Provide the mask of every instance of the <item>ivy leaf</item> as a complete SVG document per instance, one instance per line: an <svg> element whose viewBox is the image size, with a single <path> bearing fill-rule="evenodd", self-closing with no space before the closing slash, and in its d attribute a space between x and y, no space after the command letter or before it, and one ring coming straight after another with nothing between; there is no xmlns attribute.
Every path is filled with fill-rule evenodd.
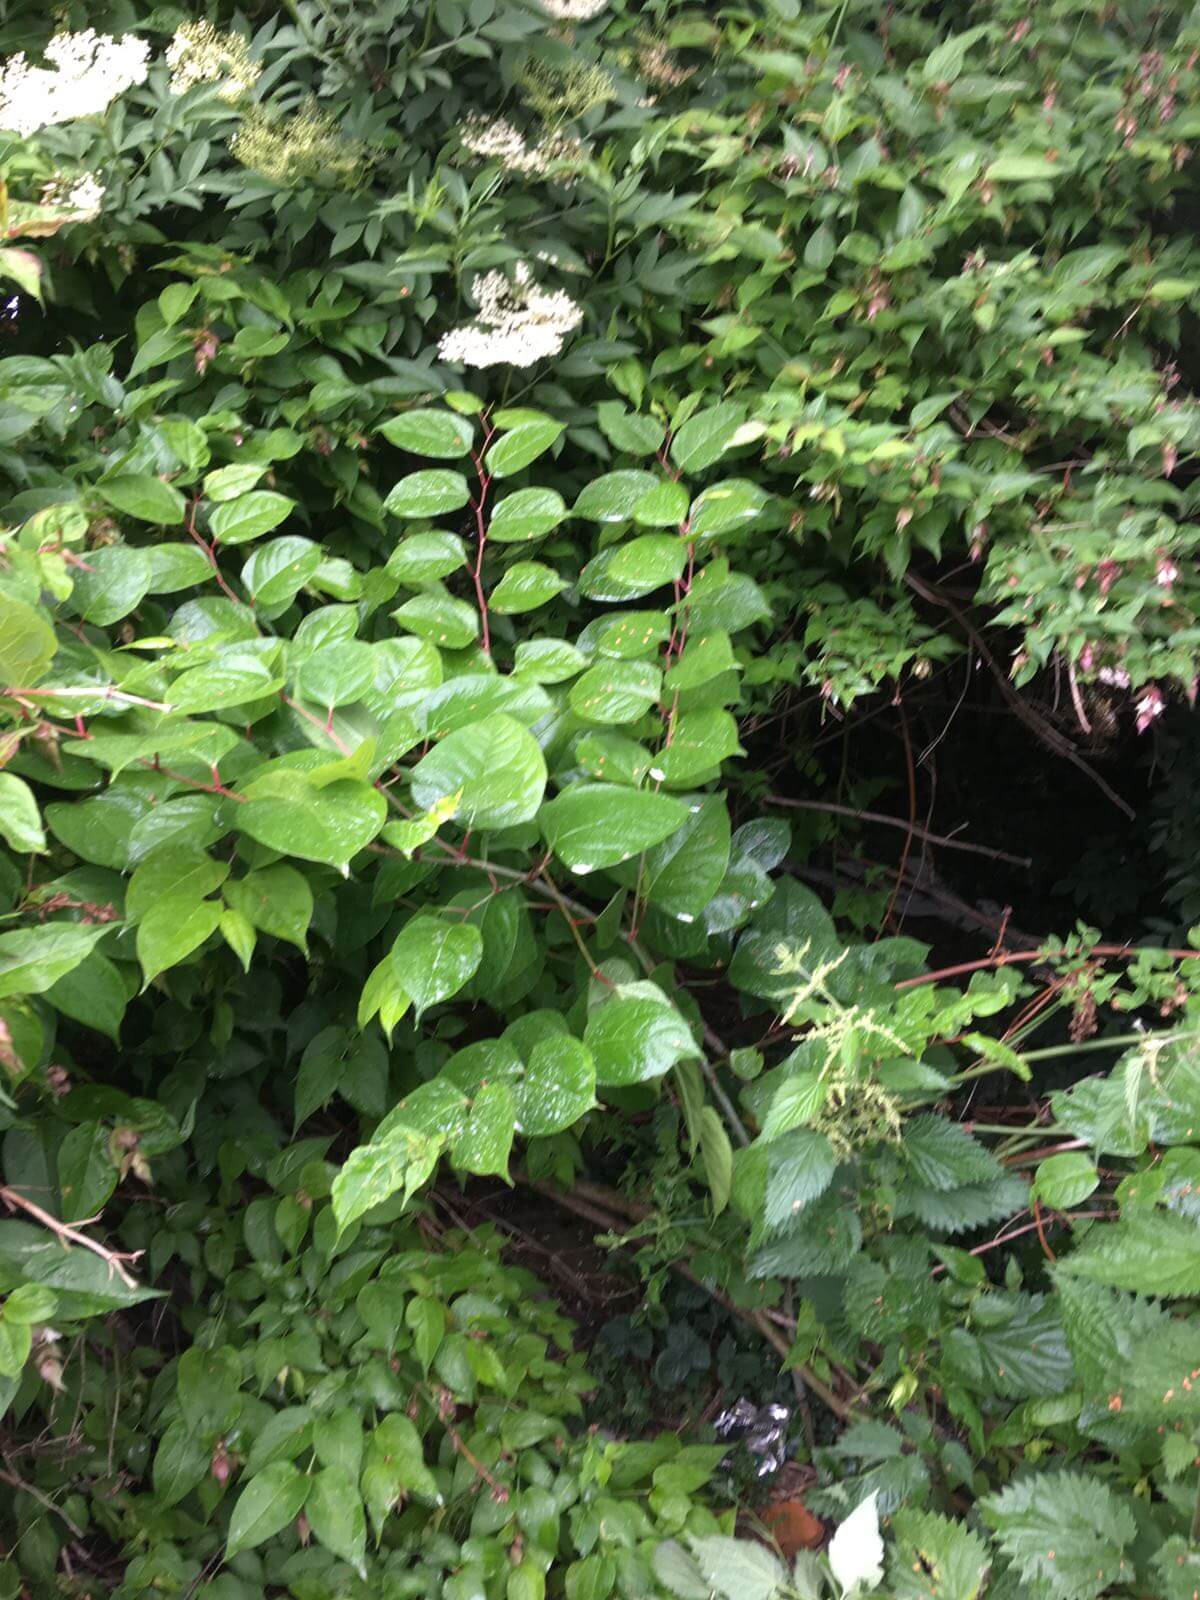
<svg viewBox="0 0 1200 1600"><path fill-rule="evenodd" d="M233 1508L226 1547L226 1559L230 1560L241 1551L255 1547L279 1532L298 1517L304 1507L313 1480L303 1474L290 1462L278 1461L267 1466L250 1481L241 1492Z"/></svg>

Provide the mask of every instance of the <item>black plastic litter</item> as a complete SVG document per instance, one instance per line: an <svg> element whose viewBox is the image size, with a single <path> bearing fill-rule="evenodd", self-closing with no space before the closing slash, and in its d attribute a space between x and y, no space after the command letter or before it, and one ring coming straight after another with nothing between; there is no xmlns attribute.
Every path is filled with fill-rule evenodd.
<svg viewBox="0 0 1200 1600"><path fill-rule="evenodd" d="M713 1425L717 1438L742 1443L751 1454L760 1460L756 1475L762 1479L778 1472L786 1457L791 1410L779 1404L756 1406L748 1399L742 1398L717 1416Z"/></svg>

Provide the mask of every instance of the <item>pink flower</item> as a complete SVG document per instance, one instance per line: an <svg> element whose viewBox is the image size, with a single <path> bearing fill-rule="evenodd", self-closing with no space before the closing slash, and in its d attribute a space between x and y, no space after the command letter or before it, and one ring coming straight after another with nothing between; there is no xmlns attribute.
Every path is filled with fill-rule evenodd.
<svg viewBox="0 0 1200 1600"><path fill-rule="evenodd" d="M1179 577L1179 570L1175 562L1168 557L1164 555L1159 557L1156 568L1155 580L1158 586L1168 589L1172 587Z"/></svg>
<svg viewBox="0 0 1200 1600"><path fill-rule="evenodd" d="M1137 717L1136 721L1137 731L1142 734L1162 713L1165 708L1164 697L1158 688L1152 685L1143 692L1136 706Z"/></svg>

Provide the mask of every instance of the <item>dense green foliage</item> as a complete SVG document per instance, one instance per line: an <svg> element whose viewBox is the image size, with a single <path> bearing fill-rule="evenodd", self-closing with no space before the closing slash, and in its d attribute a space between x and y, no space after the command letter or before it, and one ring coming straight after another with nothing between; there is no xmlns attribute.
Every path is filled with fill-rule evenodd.
<svg viewBox="0 0 1200 1600"><path fill-rule="evenodd" d="M0 272L12 288L0 366L0 1197L0 1596L439 1597L445 1600L765 1600L872 1592L897 1600L1192 1598L1200 1581L1200 1054L1190 705L1198 673L1194 374L1200 18L1172 0L983 0L961 7L757 0L688 9L665 0L288 0L283 9L66 2L51 17L21 0L0 22ZM736 1531L710 1440L613 1439L565 1320L490 1232L447 1230L429 1194L463 1177L524 1182L627 1226L655 1295L678 1265L763 1338L764 1394L792 1375L831 1546L790 1566ZM1147 850L1165 875L1153 929L1179 928L1172 949L1080 924L1047 944L1006 944L1007 915L948 965L901 929L906 868L920 828L907 705L966 671L1050 768L1127 808L1120 772L1092 768L1100 729L1136 768L1163 752ZM818 897L818 847L890 788L909 802L898 872ZM904 745L829 783L821 740L895 705ZM69 54L52 36L88 27L119 38Z"/></svg>

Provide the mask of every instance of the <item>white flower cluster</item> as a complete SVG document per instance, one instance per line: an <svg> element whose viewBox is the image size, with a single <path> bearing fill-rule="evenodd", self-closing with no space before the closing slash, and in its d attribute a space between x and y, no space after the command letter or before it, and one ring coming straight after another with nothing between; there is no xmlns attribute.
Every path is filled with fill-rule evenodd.
<svg viewBox="0 0 1200 1600"><path fill-rule="evenodd" d="M43 188L40 198L41 205L71 213L71 221L90 221L99 215L105 194L105 188L96 173L88 172L71 179L60 177L50 181Z"/></svg>
<svg viewBox="0 0 1200 1600"><path fill-rule="evenodd" d="M561 351L565 336L582 321L582 309L564 291L546 292L538 287L526 262L518 264L512 281L501 271L488 272L474 280L472 291L480 307L475 320L444 335L439 344L440 359L477 368L503 364L524 368Z"/></svg>
<svg viewBox="0 0 1200 1600"><path fill-rule="evenodd" d="M248 92L261 74L262 64L252 60L245 39L235 32L221 33L208 21L181 24L166 51L166 61L171 70L170 89L173 94L182 94L199 83L215 82L220 84L219 99L234 102Z"/></svg>
<svg viewBox="0 0 1200 1600"><path fill-rule="evenodd" d="M585 20L593 18L606 8L609 0L539 0L542 10L548 15L558 20L570 21Z"/></svg>
<svg viewBox="0 0 1200 1600"><path fill-rule="evenodd" d="M579 163L584 154L584 148L579 140L564 134L552 133L535 145L529 145L518 129L505 119L489 121L479 118L468 119L460 133L465 148L483 159L497 158L506 170L530 176L542 176L554 169Z"/></svg>
<svg viewBox="0 0 1200 1600"><path fill-rule="evenodd" d="M51 67L31 66L23 52L9 58L0 71L0 128L27 137L48 126L102 114L114 100L132 86L146 81L150 45L132 34L119 39L89 30L79 33L59 33L46 44L44 54Z"/></svg>

